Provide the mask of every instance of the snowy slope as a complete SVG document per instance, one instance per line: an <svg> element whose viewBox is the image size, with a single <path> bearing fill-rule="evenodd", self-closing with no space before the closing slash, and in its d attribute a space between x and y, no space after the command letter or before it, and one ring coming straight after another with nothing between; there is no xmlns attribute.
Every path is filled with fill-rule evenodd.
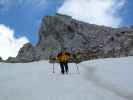
<svg viewBox="0 0 133 100"><path fill-rule="evenodd" d="M0 66L0 100L133 100L133 77L132 79L133 73L133 57L127 57L129 58L105 59L95 60L83 62L79 64L78 65L80 69L80 75L78 74L76 69L75 64L69 64L70 72L72 72L68 75L62 75L60 74L60 70L59 63L55 65L56 72L54 75L52 72L52 64L49 64L48 61L43 61L25 64L7 64L1 63Z"/></svg>

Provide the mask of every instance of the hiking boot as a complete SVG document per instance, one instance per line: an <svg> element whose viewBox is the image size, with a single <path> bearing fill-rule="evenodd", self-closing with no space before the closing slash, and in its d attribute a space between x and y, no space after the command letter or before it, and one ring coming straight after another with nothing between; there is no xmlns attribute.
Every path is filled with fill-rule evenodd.
<svg viewBox="0 0 133 100"><path fill-rule="evenodd" d="M64 72L62 72L60 73L64 75Z"/></svg>
<svg viewBox="0 0 133 100"><path fill-rule="evenodd" d="M68 71L65 73L68 74Z"/></svg>

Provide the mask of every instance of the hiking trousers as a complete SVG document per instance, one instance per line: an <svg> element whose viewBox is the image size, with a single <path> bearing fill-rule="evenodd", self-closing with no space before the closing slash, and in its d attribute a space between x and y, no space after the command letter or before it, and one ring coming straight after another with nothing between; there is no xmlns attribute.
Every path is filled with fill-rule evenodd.
<svg viewBox="0 0 133 100"><path fill-rule="evenodd" d="M69 70L68 67L68 62L67 61L65 62L60 62L61 73L64 74L66 72L67 74Z"/></svg>

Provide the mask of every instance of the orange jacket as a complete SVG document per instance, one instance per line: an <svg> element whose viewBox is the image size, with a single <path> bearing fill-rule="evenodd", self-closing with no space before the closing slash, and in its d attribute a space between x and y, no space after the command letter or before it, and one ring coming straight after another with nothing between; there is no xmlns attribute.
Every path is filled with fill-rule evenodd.
<svg viewBox="0 0 133 100"><path fill-rule="evenodd" d="M68 52L61 52L57 55L57 60L58 58L59 62L64 62L69 60L71 56L72 55Z"/></svg>

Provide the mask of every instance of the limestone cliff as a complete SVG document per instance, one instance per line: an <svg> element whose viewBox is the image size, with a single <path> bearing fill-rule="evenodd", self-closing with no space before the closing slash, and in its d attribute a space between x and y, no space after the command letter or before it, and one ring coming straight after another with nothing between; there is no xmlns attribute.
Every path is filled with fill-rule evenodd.
<svg viewBox="0 0 133 100"><path fill-rule="evenodd" d="M39 37L39 40L35 47L31 46L33 45L27 46L25 46L21 49L16 58L23 58L36 60L37 59L48 59L48 57L52 54L56 55L60 50L61 47L66 48L72 52L87 51L91 53L95 53L95 58L112 57L130 56L133 55L133 29L131 28L116 28L118 29L102 26L100 26L92 24L86 23L76 20L69 16L58 14L57 14L53 16L45 16L42 21L41 26L38 33Z"/></svg>

